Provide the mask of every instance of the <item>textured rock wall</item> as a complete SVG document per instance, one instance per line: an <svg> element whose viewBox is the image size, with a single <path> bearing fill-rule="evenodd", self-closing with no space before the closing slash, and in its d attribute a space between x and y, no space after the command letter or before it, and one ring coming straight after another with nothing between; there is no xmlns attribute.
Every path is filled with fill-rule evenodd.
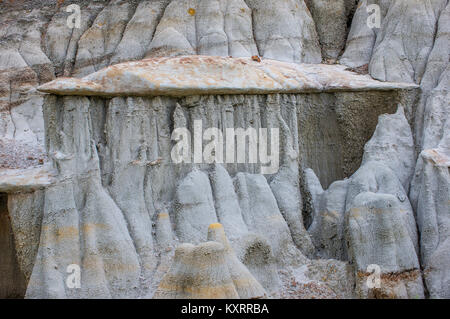
<svg viewBox="0 0 450 319"><path fill-rule="evenodd" d="M314 220L309 230L314 242L325 258L333 258L348 259L354 264L357 277L357 294L367 298L371 293L396 298L408 298L423 297L423 287L420 275L418 237L413 209L408 199L408 188L414 169L414 145L411 131L401 106L395 115L381 116L376 130L372 138L366 145L362 165L348 180L334 182L326 192L321 187L312 171L307 171L306 177L315 212ZM389 274L394 277L383 278L381 291L367 291L365 274L368 265L377 264L381 269L381 274Z"/></svg>
<svg viewBox="0 0 450 319"><path fill-rule="evenodd" d="M52 79L56 76L67 75L83 76L98 70L112 63L139 59L152 56L167 56L185 54L198 54L241 57L256 55L291 62L321 63L320 49L313 20L303 1L287 0L274 2L262 0L248 1L239 0L233 1L218 0L212 1L189 0L161 1L115 1L71 1L81 6L81 27L70 29L66 24L69 14L65 12L66 4L58 5L53 1L4 2L0 4L2 23L0 27L0 61L1 79L0 120L1 136L29 145L42 143L44 126L41 115L42 96L35 91L35 87Z"/></svg>
<svg viewBox="0 0 450 319"><path fill-rule="evenodd" d="M68 2L15 0L0 2L0 188L8 193L7 209L2 205L2 216L9 216L12 223L2 222L1 239L10 260L14 249L18 265L8 270L25 277L28 297L122 297L152 296L159 283L153 279L168 273L177 241L182 237L207 239L208 223L221 222L237 256L269 295L287 297L312 296L304 292L317 284L324 296L393 297L449 297L449 290L449 136L449 45L450 5L448 0L307 0L267 1L263 0L70 1L81 5L81 28L69 29L66 24ZM252 96L160 98L49 97L43 113L44 96L35 87L59 76L84 76L114 63L150 57L195 54L243 57L253 56L297 63L339 63L380 80L416 83L422 87L420 97L410 92L351 92L273 96L269 98ZM213 167L207 165L175 167L169 163L170 129L198 119L217 125L275 125L283 129L283 147L294 150L298 158L284 157L280 173L267 179L256 174L258 167L242 164ZM83 291L78 296L64 286L67 263L77 263L87 270ZM367 290L365 284L369 262L381 265L383 289ZM367 5L381 5L381 28L369 29ZM261 201L270 211L257 207L268 219L276 212L273 230L255 216L253 201ZM35 186L26 173L4 170L38 165L33 178L45 182ZM50 184L45 173L47 160L55 162L59 182ZM206 213L206 220L197 220L193 231L187 217L198 211ZM376 118L383 113L394 113L398 104L403 105L395 116ZM260 236L273 231L277 240L267 240ZM14 289L23 294L23 281L18 279ZM192 186L197 185L203 194L190 194ZM286 283L300 281L300 291ZM308 260L303 255L332 259ZM232 244L241 237L242 248ZM288 256L279 253L290 247ZM45 142L49 157L42 151ZM14 242L7 233L14 232Z"/></svg>
<svg viewBox="0 0 450 319"><path fill-rule="evenodd" d="M263 57L292 62L320 63L321 59L320 48L326 58L338 58L343 47L347 34L345 25L352 21L344 54L340 60L344 64L355 68L369 63L369 71L372 76L383 80L414 81L432 89L436 86L440 76L448 63L446 25L445 7L448 1L381 1L381 29L371 29L367 27L367 5L378 1L361 1L353 19L354 1L307 1L311 14L302 1L290 0L268 4L264 1L74 1L81 6L81 28L67 28L66 22L69 14L64 11L68 4L58 5L53 1L26 1L4 2L0 4L2 21L0 28L2 63L1 67L1 122L2 136L28 145L43 141L43 122L41 116L42 96L35 91L35 87L57 76L86 75L112 63L140 59L146 56L167 56L185 53L230 56L250 56L258 54ZM401 48L401 42L407 43L408 47ZM402 62L394 61L396 56ZM382 63L385 56L387 61Z"/></svg>

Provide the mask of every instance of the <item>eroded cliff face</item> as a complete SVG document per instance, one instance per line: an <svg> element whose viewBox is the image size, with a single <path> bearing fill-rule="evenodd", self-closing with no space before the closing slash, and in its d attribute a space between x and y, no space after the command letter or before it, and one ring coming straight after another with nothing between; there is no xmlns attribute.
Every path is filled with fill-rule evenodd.
<svg viewBox="0 0 450 319"><path fill-rule="evenodd" d="M450 268L448 240L449 188L449 16L450 4L445 0L328 1L202 0L112 1L74 1L57 5L55 1L22 1L0 3L0 188L2 223L3 266L17 281L2 281L2 295L52 298L107 297L179 297L392 298L450 297ZM261 164L173 163L171 134L175 128L193 129L198 121L206 128L278 128L280 133L280 168L275 173L261 174ZM70 289L66 284L68 265L76 264L82 268L81 289ZM81 7L81 28L68 29L66 7L73 2ZM369 29L367 5L378 4L381 12L380 28ZM381 288L370 289L367 284L371 263L381 268ZM213 257L210 269L198 269L198 262ZM145 58L152 59L104 69L108 65ZM200 278L191 284L185 276ZM76 76L49 82L59 76Z"/></svg>
<svg viewBox="0 0 450 319"><path fill-rule="evenodd" d="M353 275L345 260L314 260L315 248L303 222L303 197L300 173L303 167L313 167L320 172L324 184L352 173L360 165L363 146L373 133L379 114L395 112L399 104L406 104L416 92L416 86L398 83L384 83L331 66L302 67L271 61L257 62L250 59L240 59L197 56L127 63L110 67L81 79L58 79L38 88L54 94L46 97L44 107L47 153L53 164L51 181L43 194L42 220L40 242L27 290L27 297L152 297L156 290L156 297L187 297L189 291L197 291L196 297L294 296L299 292L287 290L293 278L303 285L313 281L327 297L353 297ZM187 148L194 151L180 164L174 160L174 128L187 128L194 136L197 123L206 128L279 129L279 151L275 170L262 174L262 168L275 163L251 163L249 154L241 161L195 161L195 140L188 140ZM221 248L203 244L209 239L207 230L219 222L226 236L225 249L232 257L222 256ZM68 289L64 280L67 265L79 264L84 272L80 290ZM197 260L202 254L215 257L217 265L209 269L196 269ZM233 287L228 280L244 275L257 283L248 288ZM11 212L22 226L16 200L15 195L10 195ZM182 276L201 271L196 276L203 279L186 286ZM199 68L205 69L195 81L188 76ZM216 149L228 157L229 147L227 139L225 145ZM241 78L232 82L214 80L219 75L226 79L236 76ZM242 94L200 95L195 93L233 93L238 88ZM224 281L211 282L217 272L224 275ZM271 152L276 152L273 135L269 132ZM182 243L200 245L200 247L180 246L172 257L175 247ZM206 150L211 143L203 137L201 148ZM225 265L234 260L227 280ZM336 144L335 149L329 150L328 144ZM130 87L130 78L138 85ZM245 146L250 150L251 138ZM326 126L330 132L323 136ZM311 141L320 141L320 147Z"/></svg>

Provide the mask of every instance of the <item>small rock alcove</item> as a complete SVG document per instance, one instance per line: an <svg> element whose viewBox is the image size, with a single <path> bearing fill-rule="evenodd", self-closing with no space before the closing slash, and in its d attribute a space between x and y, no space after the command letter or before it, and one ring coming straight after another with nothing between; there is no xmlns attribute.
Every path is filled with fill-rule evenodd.
<svg viewBox="0 0 450 319"><path fill-rule="evenodd" d="M11 225L11 218L9 215L7 205L7 193L0 193L0 274L1 272L0 281L0 298L22 298L25 296L26 286L26 281L24 276L20 269L16 256L15 242Z"/></svg>

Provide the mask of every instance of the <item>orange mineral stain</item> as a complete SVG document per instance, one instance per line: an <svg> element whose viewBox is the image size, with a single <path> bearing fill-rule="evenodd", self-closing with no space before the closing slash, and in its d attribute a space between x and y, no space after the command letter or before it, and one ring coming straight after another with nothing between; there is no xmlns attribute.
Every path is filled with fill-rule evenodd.
<svg viewBox="0 0 450 319"><path fill-rule="evenodd" d="M261 58L258 56L256 55L251 57L252 60L257 62L261 62Z"/></svg>

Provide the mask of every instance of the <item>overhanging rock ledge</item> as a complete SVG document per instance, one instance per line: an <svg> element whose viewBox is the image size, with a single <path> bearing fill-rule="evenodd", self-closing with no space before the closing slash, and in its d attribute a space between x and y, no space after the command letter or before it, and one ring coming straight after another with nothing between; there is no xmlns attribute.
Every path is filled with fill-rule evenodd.
<svg viewBox="0 0 450 319"><path fill-rule="evenodd" d="M160 95L171 96L242 94L305 93L347 91L378 91L401 90L418 88L416 84L406 83L383 82L372 79L369 75L362 75L347 71L345 66L339 65L311 64L296 64L264 59L260 63L249 58L216 57L206 56L181 56L177 57L152 58L139 61L122 63L111 66L81 78L59 78L38 87L38 91L60 95L105 96L155 96Z"/></svg>

